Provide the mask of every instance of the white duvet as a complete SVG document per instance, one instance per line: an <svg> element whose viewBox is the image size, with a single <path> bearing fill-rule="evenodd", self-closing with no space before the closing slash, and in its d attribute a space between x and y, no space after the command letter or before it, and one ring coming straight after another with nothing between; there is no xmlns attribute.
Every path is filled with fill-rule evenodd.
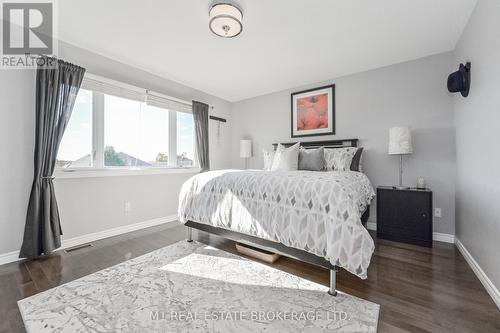
<svg viewBox="0 0 500 333"><path fill-rule="evenodd" d="M179 220L184 223L190 220L274 241L318 255L362 278L366 278L367 271L374 248L374 241L361 223L360 217L375 195L369 179L363 173L348 171L339 172L295 171L229 170L203 172L188 179L182 186L179 199Z"/></svg>

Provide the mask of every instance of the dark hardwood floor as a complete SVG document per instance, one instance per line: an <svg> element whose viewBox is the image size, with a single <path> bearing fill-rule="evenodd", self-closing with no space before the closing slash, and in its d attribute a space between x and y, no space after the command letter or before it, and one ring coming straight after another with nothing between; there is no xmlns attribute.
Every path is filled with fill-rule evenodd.
<svg viewBox="0 0 500 333"><path fill-rule="evenodd" d="M380 332L500 332L500 312L455 246L435 241L433 249L376 239L376 234L372 233L376 243L376 249L369 271L367 280L362 280L344 271L338 274L338 289L349 294L377 303L381 305L378 328ZM186 231L183 226L159 226L95 242L94 246L67 253L62 251L43 259L20 262L0 266L0 332L25 332L23 322L16 303L18 300L165 246L185 239ZM327 286L329 274L327 270L286 258L281 258L272 266ZM195 232L195 239L230 252L235 252L234 243L212 235Z"/></svg>

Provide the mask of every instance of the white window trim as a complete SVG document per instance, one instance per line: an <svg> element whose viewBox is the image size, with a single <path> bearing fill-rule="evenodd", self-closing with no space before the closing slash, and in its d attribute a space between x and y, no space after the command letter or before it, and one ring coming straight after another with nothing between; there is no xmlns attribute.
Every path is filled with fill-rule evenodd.
<svg viewBox="0 0 500 333"><path fill-rule="evenodd" d="M104 110L104 95L100 93L92 92L93 102L92 134L93 134L92 141L92 164L94 169L104 168L104 117L105 119Z"/></svg>
<svg viewBox="0 0 500 333"><path fill-rule="evenodd" d="M122 89L136 92L144 95L144 103L147 104L148 96L153 96L157 99L163 99L168 103L172 103L185 104L181 110L171 109L166 109L169 114L169 145L168 149L169 161L169 165L176 165L177 161L177 112L186 112L186 106L192 106L192 102L173 97L96 75L89 73L85 73L83 88L92 91L93 102L92 117L92 151L91 153L92 167L72 168L56 168L54 172L54 178L59 179L80 178L114 176L150 175L169 174L190 173L194 174L201 172L197 156L196 145L194 139L193 162L193 167L187 167L170 166L164 167L108 167L104 165L104 97L104 93L100 91L94 91L89 87L85 87L85 78L91 80L91 85L100 84L114 86Z"/></svg>
<svg viewBox="0 0 500 333"><path fill-rule="evenodd" d="M100 169L88 167L90 168L61 169L61 168L55 170L54 175L55 179L93 178L113 176L135 176L152 175L175 174L195 174L201 172L200 167L170 168L157 168L153 167L149 168L116 168L108 167Z"/></svg>
<svg viewBox="0 0 500 333"><path fill-rule="evenodd" d="M176 112L171 112L169 109L169 121L168 119L169 125L169 139L168 144L169 142L169 148L168 155L169 159L168 164L171 165L176 165L177 163L177 116ZM195 165L195 161L193 157L193 165Z"/></svg>

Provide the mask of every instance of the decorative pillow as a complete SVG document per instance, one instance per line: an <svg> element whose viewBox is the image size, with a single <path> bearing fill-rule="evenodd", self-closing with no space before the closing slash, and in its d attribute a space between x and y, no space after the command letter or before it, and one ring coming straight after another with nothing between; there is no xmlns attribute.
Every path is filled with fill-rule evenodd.
<svg viewBox="0 0 500 333"><path fill-rule="evenodd" d="M286 148L279 143L276 150L271 168L271 171L282 170L297 170L298 166L299 144L298 143L288 148Z"/></svg>
<svg viewBox="0 0 500 333"><path fill-rule="evenodd" d="M363 147L359 147L356 152L352 160L352 162L350 168L351 171L357 171L362 172L362 159Z"/></svg>
<svg viewBox="0 0 500 333"><path fill-rule="evenodd" d="M338 148L326 149L324 150L325 154L325 166L327 171L349 171L351 166L352 161L357 149L356 147L347 147L343 148Z"/></svg>
<svg viewBox="0 0 500 333"><path fill-rule="evenodd" d="M262 168L266 171L270 171L272 166L274 157L275 156L275 152L276 151L272 150L263 149L264 168Z"/></svg>
<svg viewBox="0 0 500 333"><path fill-rule="evenodd" d="M299 149L298 166L298 170L303 170L320 171L324 170L325 165L324 152L324 147L317 149L305 149L301 148Z"/></svg>

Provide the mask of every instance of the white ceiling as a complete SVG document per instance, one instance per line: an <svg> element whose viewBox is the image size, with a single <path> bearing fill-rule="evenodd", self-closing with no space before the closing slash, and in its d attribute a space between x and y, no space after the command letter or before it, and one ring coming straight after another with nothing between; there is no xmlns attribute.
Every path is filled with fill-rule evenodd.
<svg viewBox="0 0 500 333"><path fill-rule="evenodd" d="M453 50L477 0L301 0L239 0L243 13L243 33L234 39L222 39L212 34L208 27L208 11L211 0L59 0L59 37L64 41L184 84L230 101L236 101L272 92L317 82L447 51Z"/></svg>

